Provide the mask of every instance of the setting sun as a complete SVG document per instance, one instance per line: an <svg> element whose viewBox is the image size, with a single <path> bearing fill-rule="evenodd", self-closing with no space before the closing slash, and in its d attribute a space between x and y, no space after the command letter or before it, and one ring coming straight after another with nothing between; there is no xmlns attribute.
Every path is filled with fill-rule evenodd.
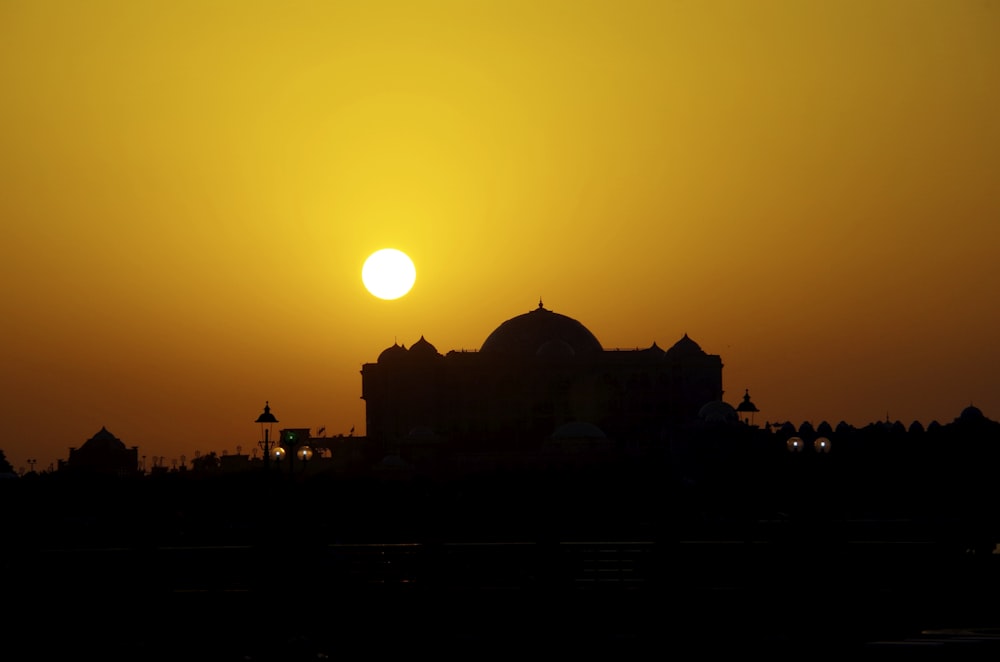
<svg viewBox="0 0 1000 662"><path fill-rule="evenodd" d="M992 304L1000 287L1000 197L996 193L1000 159L1000 3L975 0L805 2L794 0L475 2L80 2L0 2L0 210L6 318L0 360L4 367L5 453L15 470L53 466L102 426L167 465L241 445L256 444L255 408L270 397L283 424L367 435L367 402L359 396L358 367L394 343L432 338L442 351L477 351L492 328L539 301L584 323L608 349L672 343L686 333L725 360L724 394L735 406L748 387L760 409L756 422L947 422L972 401L994 418L1000 411L1000 308Z"/></svg>
<svg viewBox="0 0 1000 662"><path fill-rule="evenodd" d="M411 259L404 253L396 249L387 248L377 251L368 257L362 269L362 281L369 292L379 298L389 300L398 299L410 291L415 281L416 275L415 267Z"/></svg>

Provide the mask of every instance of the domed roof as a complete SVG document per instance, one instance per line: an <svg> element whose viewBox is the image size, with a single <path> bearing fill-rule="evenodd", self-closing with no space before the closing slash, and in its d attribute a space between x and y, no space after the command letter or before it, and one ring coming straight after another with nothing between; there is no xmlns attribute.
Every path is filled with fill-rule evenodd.
<svg viewBox="0 0 1000 662"><path fill-rule="evenodd" d="M693 356L703 356L705 353L700 346L685 333L683 337L679 340L665 352L665 357L669 359L677 358L681 358Z"/></svg>
<svg viewBox="0 0 1000 662"><path fill-rule="evenodd" d="M487 338L480 349L482 353L510 355L528 357L536 355L546 343L553 341L562 341L577 357L589 354L602 352L603 348L597 339L586 327L576 320L544 308L540 300L538 307L532 311L507 320L494 330ZM566 347L562 347L561 353L565 353Z"/></svg>
<svg viewBox="0 0 1000 662"><path fill-rule="evenodd" d="M409 350L411 355L419 355L436 356L440 354L435 347L422 336L421 336L419 340L412 345Z"/></svg>
<svg viewBox="0 0 1000 662"><path fill-rule="evenodd" d="M965 421L978 421L984 419L985 417L979 408L971 404L963 409L958 419Z"/></svg>
<svg viewBox="0 0 1000 662"><path fill-rule="evenodd" d="M645 354L655 357L661 357L665 354L665 350L659 347L659 345L654 341L651 346L647 348L640 351Z"/></svg>
<svg viewBox="0 0 1000 662"><path fill-rule="evenodd" d="M837 425L835 429L836 434L841 435L848 433L854 428L845 421L841 420Z"/></svg>
<svg viewBox="0 0 1000 662"><path fill-rule="evenodd" d="M731 405L723 401L719 400L709 402L703 405L699 410L698 414L700 419L705 422L712 423L723 423L734 422L738 420L738 415L735 408Z"/></svg>
<svg viewBox="0 0 1000 662"><path fill-rule="evenodd" d="M103 425L102 428L92 437L83 444L83 448L89 451L116 450L125 450L126 445L106 429Z"/></svg>
<svg viewBox="0 0 1000 662"><path fill-rule="evenodd" d="M404 345L400 345L395 343L381 352L377 361L381 363L387 360L393 360L406 355L407 350Z"/></svg>
<svg viewBox="0 0 1000 662"><path fill-rule="evenodd" d="M798 433L797 429L791 421L786 421L780 425L779 432L786 436L797 435Z"/></svg>

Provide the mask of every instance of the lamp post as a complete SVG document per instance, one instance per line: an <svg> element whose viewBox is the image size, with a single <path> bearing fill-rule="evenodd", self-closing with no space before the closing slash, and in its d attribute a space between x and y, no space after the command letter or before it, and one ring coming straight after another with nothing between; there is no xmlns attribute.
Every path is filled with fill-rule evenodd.
<svg viewBox="0 0 1000 662"><path fill-rule="evenodd" d="M313 456L314 452L310 447L299 439L299 433L295 430L283 430L280 439L280 445L275 445L272 449L272 458L280 467L280 461L287 457L289 464L288 474L290 479L294 477L294 463L297 457L303 464L303 473L308 462Z"/></svg>
<svg viewBox="0 0 1000 662"><path fill-rule="evenodd" d="M269 460L272 456L271 447L270 436L273 430L273 424L279 422L276 418L270 411L269 402L266 401L263 412L259 415L255 422L260 424L262 439L258 442L262 449L263 453L265 474L267 473ZM280 447L275 448L277 451ZM281 458L275 457L276 460Z"/></svg>
<svg viewBox="0 0 1000 662"><path fill-rule="evenodd" d="M308 462L313 456L313 452L311 448L307 445L303 445L296 451L296 455L302 463L302 473L305 473Z"/></svg>
<svg viewBox="0 0 1000 662"><path fill-rule="evenodd" d="M288 474L291 479L294 475L294 462L297 457L304 461L309 458L303 456L303 451L307 451L310 458L312 453L308 446L297 447L300 442L297 431L293 430L283 430L281 436L281 444L280 448L283 456L287 456L289 464Z"/></svg>
<svg viewBox="0 0 1000 662"><path fill-rule="evenodd" d="M753 416L755 412L759 412L759 410L750 398L748 389L746 389L742 402L738 405L736 409L745 424L753 425Z"/></svg>

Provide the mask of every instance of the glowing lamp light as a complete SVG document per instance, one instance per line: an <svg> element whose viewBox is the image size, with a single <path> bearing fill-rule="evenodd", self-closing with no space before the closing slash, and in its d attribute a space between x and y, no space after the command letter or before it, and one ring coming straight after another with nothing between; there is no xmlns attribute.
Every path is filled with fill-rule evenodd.
<svg viewBox="0 0 1000 662"><path fill-rule="evenodd" d="M280 446L275 446L277 447L272 448L270 458L275 461L280 462L286 456L286 452L284 448Z"/></svg>
<svg viewBox="0 0 1000 662"><path fill-rule="evenodd" d="M787 449L791 452L801 452L804 447L804 442L802 438L794 436L787 440Z"/></svg>
<svg viewBox="0 0 1000 662"><path fill-rule="evenodd" d="M312 458L313 452L309 446L305 445L296 450L296 455L300 461L306 462Z"/></svg>
<svg viewBox="0 0 1000 662"><path fill-rule="evenodd" d="M831 443L829 439L825 437L820 437L815 439L813 443L815 451L819 453L826 453L830 452Z"/></svg>

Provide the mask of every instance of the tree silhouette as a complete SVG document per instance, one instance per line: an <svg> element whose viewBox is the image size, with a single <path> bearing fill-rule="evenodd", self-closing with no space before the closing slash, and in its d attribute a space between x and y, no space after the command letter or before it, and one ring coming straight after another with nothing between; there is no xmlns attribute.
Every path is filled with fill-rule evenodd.
<svg viewBox="0 0 1000 662"><path fill-rule="evenodd" d="M199 455L191 461L192 467L195 471L210 472L218 470L221 465L221 461L214 450L206 455Z"/></svg>
<svg viewBox="0 0 1000 662"><path fill-rule="evenodd" d="M3 450L0 448L0 474L9 473L14 473L14 469L7 459Z"/></svg>

